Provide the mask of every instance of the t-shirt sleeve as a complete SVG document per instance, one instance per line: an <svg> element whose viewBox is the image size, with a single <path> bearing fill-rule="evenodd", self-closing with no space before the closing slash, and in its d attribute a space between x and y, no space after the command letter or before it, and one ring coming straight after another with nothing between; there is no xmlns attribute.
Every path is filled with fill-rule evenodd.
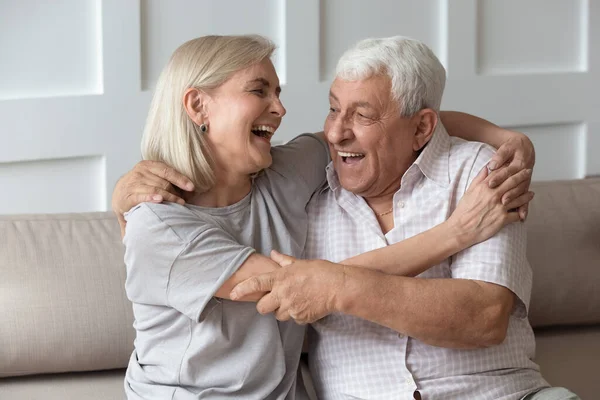
<svg viewBox="0 0 600 400"><path fill-rule="evenodd" d="M253 248L239 244L232 236L216 224L203 220L182 206L172 204L154 205L143 204L134 208L126 215L127 225L124 243L126 248L125 259L127 270L126 290L131 302L172 307L192 319L198 321L207 305L216 292L231 275L236 272L249 256L255 252Z"/></svg>
<svg viewBox="0 0 600 400"><path fill-rule="evenodd" d="M326 173L325 169L330 161L329 149L324 140L313 134L302 134L292 140L285 145L277 146L272 149L273 162L269 170L281 176L287 181L284 185L294 186L295 197L299 195L305 206L314 192L324 184L326 177ZM299 185L303 190L298 190Z"/></svg>
<svg viewBox="0 0 600 400"><path fill-rule="evenodd" d="M196 237L186 245L173 263L169 280L167 296L169 305L196 321L200 321L202 313L210 300L221 286L239 269L249 256L255 252L253 248L239 244L236 240L223 230L215 226L203 226Z"/></svg>
<svg viewBox="0 0 600 400"><path fill-rule="evenodd" d="M451 269L453 278L478 280L498 284L511 290L517 297L517 302L513 312L518 317L526 317L528 312L532 281L532 272L526 258L526 235L524 224L517 222L506 226L491 238L458 253L452 257ZM469 172L468 183L469 185L491 158L494 152L490 146L482 146Z"/></svg>

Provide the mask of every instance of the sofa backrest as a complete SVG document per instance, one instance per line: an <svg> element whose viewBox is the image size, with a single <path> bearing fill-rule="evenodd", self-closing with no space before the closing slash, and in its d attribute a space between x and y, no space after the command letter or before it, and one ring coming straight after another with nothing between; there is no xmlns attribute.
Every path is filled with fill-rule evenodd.
<svg viewBox="0 0 600 400"><path fill-rule="evenodd" d="M132 326L133 317L132 308L124 292L125 269L119 228L113 213L0 216L0 377L44 373L122 368L126 365L131 354L135 332Z"/></svg>
<svg viewBox="0 0 600 400"><path fill-rule="evenodd" d="M124 286L126 274L119 228L114 215L106 213L0 216L0 377L45 373L109 369L125 367L132 351L134 338L132 307L125 295ZM600 324L600 179L590 180L538 183L533 185L536 196L531 205L528 221L528 257L534 272L530 319L534 327L554 325Z"/></svg>
<svg viewBox="0 0 600 400"><path fill-rule="evenodd" d="M534 183L531 188L536 194L530 206L529 217L527 221L528 241L527 251L528 259L533 269L533 289L529 317L533 327L582 324L600 324L600 179L579 180Z"/></svg>

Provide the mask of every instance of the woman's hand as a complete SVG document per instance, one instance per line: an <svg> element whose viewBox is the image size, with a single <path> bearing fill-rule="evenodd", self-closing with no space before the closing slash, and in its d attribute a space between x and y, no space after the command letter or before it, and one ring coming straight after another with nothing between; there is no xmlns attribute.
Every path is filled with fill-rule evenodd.
<svg viewBox="0 0 600 400"><path fill-rule="evenodd" d="M521 186L525 182L530 182L532 169L523 169L504 180L501 185L490 189L489 181L494 177L493 173L489 175L485 166L471 184L447 222L451 224L459 240L467 247L486 240L494 235L507 224L521 220L519 213L515 210L530 202L535 193L527 191L509 202L502 201L506 194Z"/></svg>
<svg viewBox="0 0 600 400"><path fill-rule="evenodd" d="M488 179L490 188L496 188L504 182L510 177L526 169L533 169L535 162L535 150L531 141L527 136L521 133L512 131L507 131L510 132L509 139L501 145L496 153L488 164L489 169L493 171ZM531 173L528 178L523 181L517 186L506 192L503 198L503 202L507 204L523 195L528 193L531 182ZM521 220L525 220L527 215L528 207L528 202L518 208Z"/></svg>
<svg viewBox="0 0 600 400"><path fill-rule="evenodd" d="M150 202L159 203L163 201L175 202L181 204L185 203L180 194L177 188L187 191L193 191L194 187L191 181L186 177L165 164L160 162L146 160L140 162L130 171L121 178L117 183L113 192L112 201L112 208L118 218L123 234L125 225L123 214L135 206L143 202Z"/></svg>

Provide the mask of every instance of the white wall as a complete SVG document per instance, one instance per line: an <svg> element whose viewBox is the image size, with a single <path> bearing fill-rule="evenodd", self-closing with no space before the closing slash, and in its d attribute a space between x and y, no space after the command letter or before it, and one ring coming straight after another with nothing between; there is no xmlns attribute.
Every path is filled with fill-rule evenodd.
<svg viewBox="0 0 600 400"><path fill-rule="evenodd" d="M115 180L139 160L139 144L146 113L157 76L173 50L187 39L211 33L260 33L273 39L280 47L274 63L284 84L283 101L289 111L279 132L279 141L286 141L299 132L320 130L327 111L327 92L335 62L344 49L362 37L402 34L422 40L432 47L449 71L443 108L469 112L528 133L537 146L538 160L534 179L576 178L600 174L600 158L594 152L600 150L600 101L596 94L600 86L600 1L585 0L241 0L0 0L0 214L108 210Z"/></svg>

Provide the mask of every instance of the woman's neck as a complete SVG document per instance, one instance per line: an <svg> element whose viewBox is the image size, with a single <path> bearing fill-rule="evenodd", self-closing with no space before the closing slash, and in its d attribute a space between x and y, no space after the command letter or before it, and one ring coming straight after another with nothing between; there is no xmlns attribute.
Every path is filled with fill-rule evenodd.
<svg viewBox="0 0 600 400"><path fill-rule="evenodd" d="M252 181L250 177L246 175L240 176L216 176L217 184L207 191L202 193L193 192L184 196L184 200L190 204L206 207L225 207L236 203L243 199L250 191L252 186Z"/></svg>

